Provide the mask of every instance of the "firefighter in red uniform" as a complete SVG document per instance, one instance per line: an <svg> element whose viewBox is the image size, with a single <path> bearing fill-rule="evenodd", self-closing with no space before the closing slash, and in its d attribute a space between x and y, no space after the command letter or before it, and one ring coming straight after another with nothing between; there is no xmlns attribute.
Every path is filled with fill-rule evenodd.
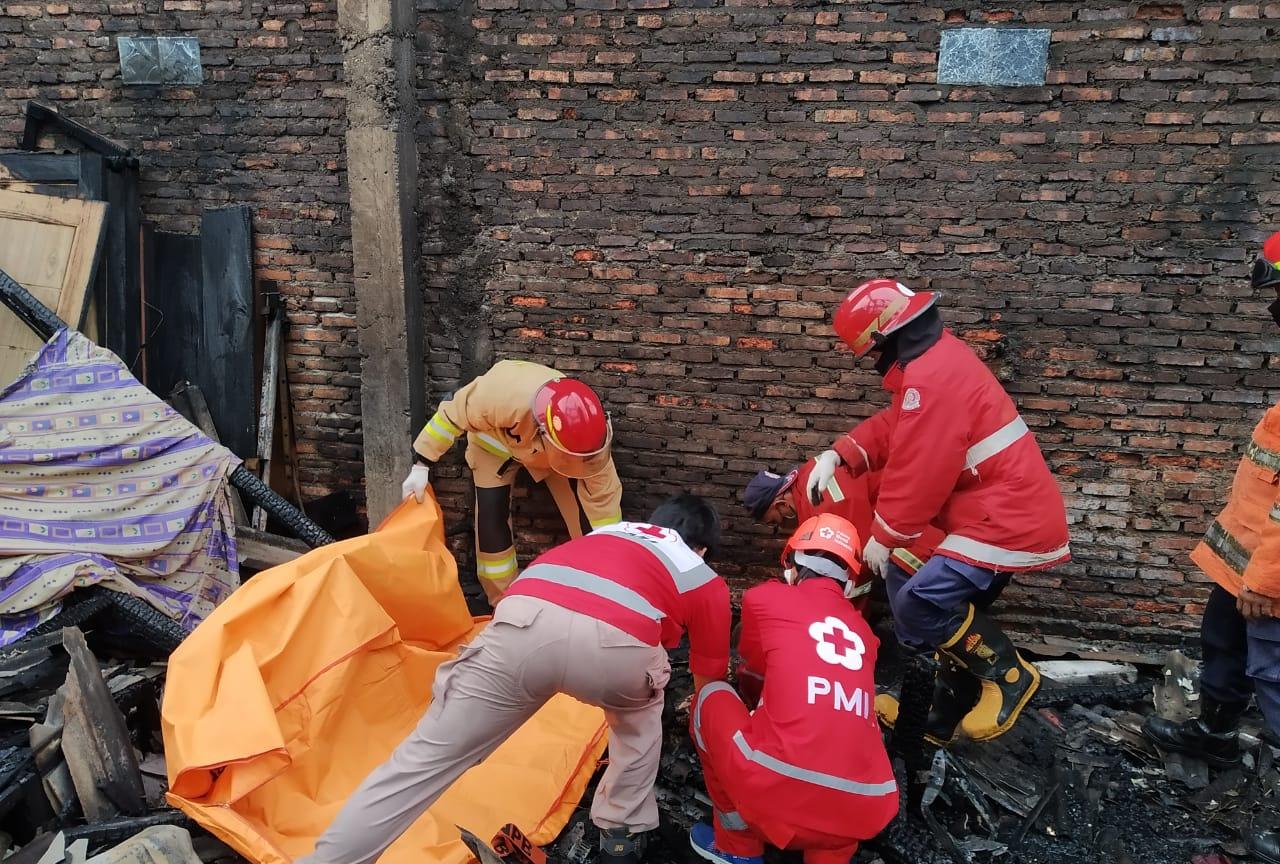
<svg viewBox="0 0 1280 864"><path fill-rule="evenodd" d="M782 555L784 580L751 587L742 597L738 678L743 697L722 681L700 690L691 709L691 729L715 811L714 826L699 822L690 832L691 847L702 857L718 864L761 864L765 842L780 848L803 851L806 864L848 864L861 841L876 836L898 813L898 790L874 714L874 671L878 641L850 600L865 596L872 584L859 576L858 535L849 521L829 513L808 519L789 540Z"/></svg>
<svg viewBox="0 0 1280 864"><path fill-rule="evenodd" d="M820 499L816 505L800 492L805 489L815 464L813 459L783 475L767 470L760 471L748 484L743 496L743 502L756 520L790 530L814 515L832 513L850 521L861 538L869 535L874 514L874 502L882 472L854 473L844 466L838 467L833 478L821 492ZM934 526L928 526L917 540L904 547L893 549L891 560L909 574L916 572L931 555L944 534Z"/></svg>
<svg viewBox="0 0 1280 864"><path fill-rule="evenodd" d="M814 501L843 464L853 472L882 471L871 532L862 553L869 569L884 577L898 637L909 648L938 651L942 662L928 732L936 740L949 741L961 717L966 735L984 741L1009 730L1039 685L1039 674L985 612L1014 573L1051 567L1069 559L1068 531L1062 497L1035 440L1006 391L971 349L943 327L932 293L915 293L891 279L876 279L858 286L835 313L834 330L859 358L874 352L875 366L892 398L891 405L858 425L817 457L805 491ZM931 523L947 532L931 558L916 574L909 574L890 561L892 549L916 541Z"/></svg>

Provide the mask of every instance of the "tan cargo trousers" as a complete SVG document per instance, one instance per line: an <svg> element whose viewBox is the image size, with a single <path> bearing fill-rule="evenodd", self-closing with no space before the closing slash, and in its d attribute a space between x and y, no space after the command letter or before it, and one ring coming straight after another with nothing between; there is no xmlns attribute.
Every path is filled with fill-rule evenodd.
<svg viewBox="0 0 1280 864"><path fill-rule="evenodd" d="M671 673L666 654L660 646L649 646L608 624L537 599L516 595L501 600L492 623L452 661L441 665L436 675L430 707L414 731L359 786L317 843L306 864L371 864L468 769L484 759L555 694L562 692L603 709L609 727L608 766L598 787L591 811L592 821L601 828L623 827L640 832L659 826L654 787L661 751L663 691Z"/></svg>

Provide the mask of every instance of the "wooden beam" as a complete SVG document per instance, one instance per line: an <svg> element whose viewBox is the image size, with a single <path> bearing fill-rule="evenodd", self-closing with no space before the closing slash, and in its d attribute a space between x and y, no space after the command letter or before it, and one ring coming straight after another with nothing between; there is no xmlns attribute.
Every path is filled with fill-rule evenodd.
<svg viewBox="0 0 1280 864"><path fill-rule="evenodd" d="M416 12L413 0L338 0L339 35L344 46L343 75L347 90L347 173L351 199L353 256L359 345L362 359L361 402L367 509L370 524L378 524L400 501L400 482L409 469L411 433L423 423L425 400L421 289L417 279L418 244L415 210L417 166L414 128L418 110L414 89Z"/></svg>
<svg viewBox="0 0 1280 864"><path fill-rule="evenodd" d="M271 459L275 438L275 423L279 377L279 367L281 363L284 310L277 305L272 309L265 339L261 395L259 406L257 451L261 466L261 480L270 487L271 473ZM266 529L267 511L259 506L253 510L253 527L261 532Z"/></svg>
<svg viewBox="0 0 1280 864"><path fill-rule="evenodd" d="M263 570L292 561L309 551L309 547L303 542L294 538L284 537L242 526L236 528L237 556L241 565L256 570Z"/></svg>
<svg viewBox="0 0 1280 864"><path fill-rule="evenodd" d="M92 823L119 814L140 815L145 812L146 805L140 772L125 720L113 700L96 659L90 651L80 630L71 626L63 631L63 644L71 660L64 692L66 701L63 710L62 750L86 818Z"/></svg>
<svg viewBox="0 0 1280 864"><path fill-rule="evenodd" d="M8 186L10 182L18 181L34 183L65 185L75 187L80 180L81 160L78 154L24 153L0 153L0 185Z"/></svg>

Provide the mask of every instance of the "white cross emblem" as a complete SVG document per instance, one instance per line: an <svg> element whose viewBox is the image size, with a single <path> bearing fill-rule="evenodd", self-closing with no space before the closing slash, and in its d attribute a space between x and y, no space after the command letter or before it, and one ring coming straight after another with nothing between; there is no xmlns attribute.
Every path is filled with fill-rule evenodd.
<svg viewBox="0 0 1280 864"><path fill-rule="evenodd" d="M810 636L815 640L817 653L821 660L829 664L842 666L854 672L862 668L865 645L861 637L838 618L829 616L825 620L811 624L808 631Z"/></svg>

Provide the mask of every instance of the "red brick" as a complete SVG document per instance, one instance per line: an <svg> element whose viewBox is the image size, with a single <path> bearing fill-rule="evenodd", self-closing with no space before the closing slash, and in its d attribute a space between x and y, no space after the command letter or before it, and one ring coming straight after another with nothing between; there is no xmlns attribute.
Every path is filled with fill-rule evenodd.
<svg viewBox="0 0 1280 864"><path fill-rule="evenodd" d="M1059 4L994 7L775 3L753 0L697 8L664 0L589 0L555 12L510 0L477 0L475 14L419 8L419 230L431 405L494 356L544 361L595 385L613 412L629 516L645 512L667 488L696 488L730 515L745 480L763 464L788 465L814 453L885 402L876 377L834 347L829 315L836 300L887 259L907 285L941 290L943 317L1005 380L1069 497L1076 562L1046 575L1018 577L1005 600L1019 622L1122 642L1136 626L1171 642L1193 626L1205 585L1185 557L1228 489L1238 448L1280 380L1280 366L1265 349L1265 314L1239 281L1261 230L1280 219L1280 193L1260 185L1280 125L1279 85L1263 74L1270 50L1253 15L1280 20L1280 5ZM255 277L277 280L289 306L288 352L303 489L361 492L358 341L354 330L340 33L332 0L262 6L231 0L170 0L177 28L202 39L206 81L149 98L122 88L106 34L150 31L164 2L108 2L100 15L69 2L19 2L0 11L0 89L7 133L16 141L25 99L44 99L143 154L143 216L163 230L194 232L203 207L244 200L255 206ZM945 23L1052 27L1058 47L1044 87L1009 90L935 84L936 31ZM725 520L731 547L719 566L737 587L759 577L763 537L737 516ZM522 549L555 543L560 518L538 494L514 500ZM438 493L450 520L466 519L470 481L456 451L438 466ZM450 540L465 571L471 554L462 536ZM1058 607L1030 598L1050 585Z"/></svg>
<svg viewBox="0 0 1280 864"><path fill-rule="evenodd" d="M859 111L852 109L823 109L815 112L814 118L817 122L828 123L854 123L859 121L861 115Z"/></svg>

